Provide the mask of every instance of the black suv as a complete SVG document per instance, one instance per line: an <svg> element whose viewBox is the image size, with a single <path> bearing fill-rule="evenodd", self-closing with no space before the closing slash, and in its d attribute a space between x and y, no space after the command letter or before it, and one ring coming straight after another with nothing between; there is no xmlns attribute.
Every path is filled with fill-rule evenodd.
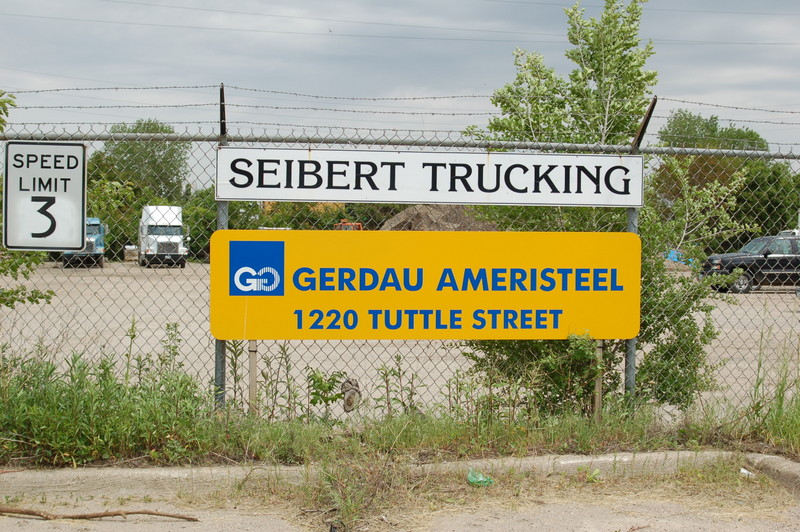
<svg viewBox="0 0 800 532"><path fill-rule="evenodd" d="M702 275L729 275L738 269L742 271L741 275L729 285L725 283L718 286L729 288L733 293L746 293L762 285L793 286L800 284L800 237L789 235L758 237L745 245L739 252L714 255L709 256L703 266Z"/></svg>

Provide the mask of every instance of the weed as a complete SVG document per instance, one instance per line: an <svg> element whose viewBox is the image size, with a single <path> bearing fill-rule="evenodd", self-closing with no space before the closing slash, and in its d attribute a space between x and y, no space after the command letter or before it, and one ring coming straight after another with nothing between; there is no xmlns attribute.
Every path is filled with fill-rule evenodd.
<svg viewBox="0 0 800 532"><path fill-rule="evenodd" d="M230 385L229 389L232 394L231 399L233 408L242 408L244 404L244 393L243 388L244 377L243 370L246 351L245 346L245 342L241 340L231 340L226 343L226 357L227 365L229 369L228 373L230 377Z"/></svg>
<svg viewBox="0 0 800 532"><path fill-rule="evenodd" d="M592 484L602 482L601 474L600 470L596 468L592 469L587 466L579 466L577 469L577 480L581 482Z"/></svg>
<svg viewBox="0 0 800 532"><path fill-rule="evenodd" d="M331 415L330 410L331 404L342 399L343 395L340 390L340 386L342 381L348 377L344 372L338 371L327 374L321 370L317 369L307 368L308 394L308 399L306 415L306 420L310 421L314 415L310 406L324 405L324 413L321 419L327 422L331 421Z"/></svg>
<svg viewBox="0 0 800 532"><path fill-rule="evenodd" d="M416 401L417 386L414 382L418 375L412 373L409 377L408 372L402 368L403 357L398 353L394 358L394 366L383 365L377 369L381 385L380 391L381 395L375 398L377 409L382 409L386 418L392 418L397 410L402 413L407 413L419 411Z"/></svg>
<svg viewBox="0 0 800 532"><path fill-rule="evenodd" d="M125 370L125 379L124 381L126 386L130 384L130 373L132 357L134 342L137 336L136 319L135 314L131 319L131 324L125 334L129 341L125 356L126 361Z"/></svg>
<svg viewBox="0 0 800 532"><path fill-rule="evenodd" d="M180 352L179 348L182 341L178 329L179 325L176 323L167 323L165 327L166 337L161 341L163 350L158 357L158 371L175 371L181 369L183 365L178 359Z"/></svg>
<svg viewBox="0 0 800 532"><path fill-rule="evenodd" d="M260 356L261 365L259 388L258 393L259 403L265 405L261 412L268 421L275 421L277 414L280 393L281 371L279 360L275 359L276 364L273 366L273 358L268 351Z"/></svg>
<svg viewBox="0 0 800 532"><path fill-rule="evenodd" d="M269 421L284 420L291 421L297 417L297 408L300 396L299 387L292 373L293 367L289 349L287 343L281 343L278 347L277 355L271 356L270 352L266 352L260 357L263 368L260 372L259 393L259 399L263 406L261 410Z"/></svg>

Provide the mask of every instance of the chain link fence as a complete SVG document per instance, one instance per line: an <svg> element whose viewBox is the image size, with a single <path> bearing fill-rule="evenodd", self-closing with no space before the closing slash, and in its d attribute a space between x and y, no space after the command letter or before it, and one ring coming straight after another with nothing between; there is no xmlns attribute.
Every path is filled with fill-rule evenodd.
<svg viewBox="0 0 800 532"><path fill-rule="evenodd" d="M46 355L66 364L75 352L93 360L108 356L121 369L167 353L176 354L180 366L211 386L215 379L215 343L209 331L209 238L219 224L213 187L217 146L300 147L447 151L486 149L461 133L317 128L210 132L183 130L151 120L129 125L101 126L69 131L46 125L8 125L4 140L59 140L85 143L88 156L88 214L105 225L103 262L50 253L26 285L55 292L51 303L0 308L0 343L3 355ZM800 257L797 240L787 232L781 253L758 247L751 256L769 259L761 266L740 266L729 276L703 275L703 264L709 255L736 251L755 239L797 229L800 183L792 154L650 146L640 149L645 158L646 205L638 217L643 246L642 334L637 345L637 395L683 408L697 401L740 407L793 378L800 353L800 298L797 293ZM553 404L590 403L582 383L566 395L552 386L584 380L593 387L594 349L581 359L581 343L549 342L349 341L285 341L227 342L224 395L230 404L252 407L271 419L302 416L326 406L345 378L357 380L364 408L384 415L409 409L441 407L451 412L476 409L487 396L513 410L530 404L532 394ZM625 231L625 209L240 202L228 204L227 226L232 229L281 228L329 231L344 220L362 225L364 230L458 230ZM145 205L182 206L186 267L142 261L138 226ZM606 392L623 390L624 342L607 342L604 348L603 381ZM503 148L572 152L631 153L630 148L618 146L508 145ZM342 415L339 403L330 415ZM3 278L3 287L15 281Z"/></svg>

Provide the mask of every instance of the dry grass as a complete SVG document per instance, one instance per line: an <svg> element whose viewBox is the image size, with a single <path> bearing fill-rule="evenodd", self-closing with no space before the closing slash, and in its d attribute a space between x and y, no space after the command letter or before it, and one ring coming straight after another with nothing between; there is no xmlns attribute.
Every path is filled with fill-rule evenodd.
<svg viewBox="0 0 800 532"><path fill-rule="evenodd" d="M426 529L433 520L473 514L536 513L544 508L569 507L635 508L652 504L661 506L668 505L726 520L778 518L782 511L798 503L790 493L764 475L749 477L740 473L743 462L729 461L683 470L670 476L604 477L596 471L579 469L572 475L544 475L538 472L496 472L491 475L495 483L487 487L475 487L468 484L465 471L457 473L422 474L416 467L384 459L354 462L338 462L324 465L319 474L295 485L275 479L253 481L221 489L206 497L181 496L184 504L208 507L268 508L299 527L317 531L332 523L344 530L386 531Z"/></svg>

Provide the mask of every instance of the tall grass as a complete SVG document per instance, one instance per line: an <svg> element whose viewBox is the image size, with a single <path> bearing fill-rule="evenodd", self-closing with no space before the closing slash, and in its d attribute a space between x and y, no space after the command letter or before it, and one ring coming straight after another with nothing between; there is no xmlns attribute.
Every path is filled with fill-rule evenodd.
<svg viewBox="0 0 800 532"><path fill-rule="evenodd" d="M278 383L290 367L289 352L283 352L260 389L260 415L249 415L235 400L227 410L217 410L211 388L185 372L179 360L180 339L176 327L169 327L160 353L133 353L133 331L130 350L124 357L91 359L75 353L60 366L42 348L20 357L0 349L0 462L55 466L127 461L162 464L261 461L284 464L329 463L352 460L355 452L402 456L419 462L453 458L556 453L594 453L704 447L744 448L755 441L772 445L794 454L800 454L800 395L796 394L799 352L787 353L777 380L767 386L765 370L761 368L747 408L721 414L711 409L682 412L667 424L655 406L608 402L604 407L602 424L581 412L552 415L531 410L513 382L488 388L469 375L457 374L449 384L445 403L422 411L414 402L413 380L398 363L391 372L379 371L379 397L367 401L348 419L339 419L329 413L337 391L329 386L337 376L325 374L305 382ZM316 397L324 391L326 415L315 415L311 409L297 416L301 396Z"/></svg>
<svg viewBox="0 0 800 532"><path fill-rule="evenodd" d="M54 362L45 358L26 358L4 357L0 360L0 425L3 437L0 447L0 460L24 458L36 463L52 465L79 464L93 461L146 454L154 460L173 460L193 454L199 449L206 426L208 402L197 383L179 371L158 372L148 367L139 381L127 384L118 377L113 359L105 358L96 363L89 363L78 353L69 358L66 370L59 370Z"/></svg>
<svg viewBox="0 0 800 532"><path fill-rule="evenodd" d="M759 357L758 372L751 396L751 406L747 416L748 429L752 437L789 454L800 456L800 396L797 392L800 385L800 335L794 345L787 343L784 347L774 383L769 383L764 367L762 354Z"/></svg>

